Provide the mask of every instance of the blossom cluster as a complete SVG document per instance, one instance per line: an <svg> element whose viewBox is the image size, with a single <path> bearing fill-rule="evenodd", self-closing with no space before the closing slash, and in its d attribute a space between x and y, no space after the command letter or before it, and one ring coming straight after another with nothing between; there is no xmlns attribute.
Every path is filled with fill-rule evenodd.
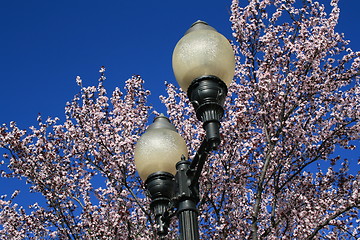
<svg viewBox="0 0 360 240"><path fill-rule="evenodd" d="M146 126L150 107L145 104L149 92L143 89L143 80L138 76L134 76L126 82L126 95L116 88L109 99L103 85L105 69L102 67L98 87L82 87L80 93L65 107L66 119L63 124L59 124L59 118L43 120L40 115L38 119L38 127L30 127L29 131L21 130L12 122L9 126L3 125L0 129L0 147L10 150L3 164L8 164L8 170L2 172L2 177L25 179L31 186L31 191L41 193L47 201L45 206L35 205L30 207L30 214L24 206L17 206L15 194L11 199L3 198L0 202L0 223L3 227L0 231L0 238L7 239L41 238L46 237L65 239L115 239L139 238L153 236L152 226L142 229L140 225L146 226L151 225L147 207L148 203L136 173L133 161L134 145ZM76 81L81 86L81 78L77 77Z"/></svg>

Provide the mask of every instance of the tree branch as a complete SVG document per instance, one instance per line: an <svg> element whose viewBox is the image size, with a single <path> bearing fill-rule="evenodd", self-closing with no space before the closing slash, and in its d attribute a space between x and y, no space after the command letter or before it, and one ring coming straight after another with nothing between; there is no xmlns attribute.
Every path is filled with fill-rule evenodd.
<svg viewBox="0 0 360 240"><path fill-rule="evenodd" d="M313 232L306 238L306 240L310 240L314 238L319 231L329 224L330 221L333 220L342 214L346 212L355 207L357 206L355 205L351 205L341 210L330 216L326 219L319 225L315 228Z"/></svg>

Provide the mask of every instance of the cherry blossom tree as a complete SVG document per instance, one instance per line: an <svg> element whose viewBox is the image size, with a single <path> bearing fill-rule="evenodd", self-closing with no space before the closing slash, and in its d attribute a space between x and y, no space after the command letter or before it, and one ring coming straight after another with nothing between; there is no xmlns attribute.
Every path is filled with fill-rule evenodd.
<svg viewBox="0 0 360 240"><path fill-rule="evenodd" d="M350 174L348 160L334 154L335 148L355 149L354 142L360 139L360 53L351 50L343 36L335 31L340 11L336 0L319 2L310 0L250 0L246 3L233 0L231 7L231 18L237 62L235 79L230 87L225 106L226 113L222 122L222 142L218 151L212 152L200 178L201 199L199 205L201 239L360 239L359 209L360 205L360 172ZM14 122L0 127L0 147L8 151L3 156L1 177L25 179L33 191L42 194L47 203L19 206L16 199L22 194L17 191L11 196L1 196L0 201L0 238L5 239L34 239L45 238L68 239L156 239L154 221L149 211L149 202L142 183L135 170L133 159L134 145L146 128L149 117L158 113L147 102L148 91L144 89L142 77L134 76L126 82L125 93L116 88L109 98L103 85L106 70L102 67L98 86L83 87L81 77L75 79L82 91L65 107L66 119L62 124L58 118L43 120L39 115L38 126L23 130L19 129ZM171 84L167 84L167 96L160 96L168 110L167 114L187 143L190 156L194 155L205 134L184 92ZM176 222L172 222L168 239L177 239Z"/></svg>

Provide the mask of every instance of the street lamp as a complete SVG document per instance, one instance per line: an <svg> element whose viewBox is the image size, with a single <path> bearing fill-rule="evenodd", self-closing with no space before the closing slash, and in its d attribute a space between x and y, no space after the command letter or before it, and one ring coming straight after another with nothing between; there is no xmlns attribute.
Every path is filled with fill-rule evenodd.
<svg viewBox="0 0 360 240"><path fill-rule="evenodd" d="M188 158L188 151L184 139L177 133L175 128L163 114L154 119L154 122L148 127L146 131L137 142L134 155L136 168L142 180L145 181L145 185L152 200L150 207L155 216L155 220L158 226L157 233L161 236L167 235L169 222L166 215L171 204L171 200L174 195L175 178L176 170L175 165L183 157Z"/></svg>
<svg viewBox="0 0 360 240"><path fill-rule="evenodd" d="M188 240L199 239L198 222L198 211L196 206L199 201L199 194L198 181L204 164L210 151L215 150L220 143L220 121L224 113L223 107L227 92L227 87L231 82L234 75L235 61L233 50L228 40L205 22L197 20L179 41L176 46L173 53L173 68L175 76L181 88L186 91L196 113L197 118L202 121L206 136L192 161L187 160L188 153L184 139L177 133L175 128L166 117L162 115L158 116L141 137L135 147L135 162L137 170L147 189L151 199L150 207L155 217L157 228L157 234L161 237L166 236L171 216L174 210L179 219L180 239Z"/></svg>
<svg viewBox="0 0 360 240"><path fill-rule="evenodd" d="M220 121L224 112L223 107L227 92L227 86L229 86L234 76L235 62L234 52L228 40L205 22L197 20L179 41L174 49L172 61L175 76L180 86L187 94L194 107L198 119L203 122L203 126L206 132L207 139L212 145L215 150L220 142L219 127L220 129Z"/></svg>

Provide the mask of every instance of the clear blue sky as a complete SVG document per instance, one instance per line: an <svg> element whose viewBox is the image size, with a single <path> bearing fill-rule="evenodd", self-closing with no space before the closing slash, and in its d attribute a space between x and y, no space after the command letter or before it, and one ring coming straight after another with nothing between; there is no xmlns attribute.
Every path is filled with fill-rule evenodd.
<svg viewBox="0 0 360 240"><path fill-rule="evenodd" d="M65 104L79 91L74 79L79 74L83 79L84 85L97 84L98 70L103 64L107 69L107 88L110 93L117 85L123 87L123 83L134 74L140 74L145 80L146 86L152 93L151 101L156 105L160 105L157 96L164 93L164 80L175 83L171 66L171 54L176 43L191 24L198 19L206 21L230 39L231 33L229 18L231 0L134 1L114 0L95 1L91 0L64 0L60 1L38 0L0 0L0 74L1 83L0 106L0 124L15 120L22 128L35 124L37 115L62 117ZM338 30L345 33L346 37L352 41L351 46L356 50L360 50L360 33L357 27L360 22L358 12L360 1L341 0L341 17Z"/></svg>
<svg viewBox="0 0 360 240"><path fill-rule="evenodd" d="M106 87L110 93L117 85L123 87L123 83L134 74L140 74L145 80L146 86L153 94L151 100L157 105L159 93L164 93L164 81L175 82L171 66L171 57L174 46L191 24L199 19L207 21L221 32L231 38L231 32L229 18L230 1L208 0L157 1L109 0L100 1L86 0L64 0L60 1L38 0L15 0L7 1L1 0L0 11L1 36L0 41L1 50L0 57L1 86L0 103L0 122L16 121L22 127L26 127L30 124L34 124L38 113L44 116L63 116L63 110L66 102L79 91L74 79L79 74L83 79L83 85L97 84L98 70L103 64L107 70Z"/></svg>
<svg viewBox="0 0 360 240"><path fill-rule="evenodd" d="M183 0L179 1L163 0L159 1L111 0L96 1L92 0L0 0L0 77L1 81L0 108L0 124L16 121L22 129L36 124L36 118L39 112L44 118L48 116L64 118L64 105L79 91L74 78L78 75L82 77L84 85L97 85L99 67L103 65L107 68L107 79L105 84L109 93L117 86L123 87L125 81L134 74L140 74L144 79L146 88L153 92L150 100L160 112L164 109L159 103L158 95L165 93L164 81L175 83L171 66L171 57L174 46L191 24L200 19L206 21L227 37L231 39L230 10L231 0ZM337 31L344 32L347 39L351 40L351 47L355 50L360 50L359 14L360 0L341 0L341 16Z"/></svg>

